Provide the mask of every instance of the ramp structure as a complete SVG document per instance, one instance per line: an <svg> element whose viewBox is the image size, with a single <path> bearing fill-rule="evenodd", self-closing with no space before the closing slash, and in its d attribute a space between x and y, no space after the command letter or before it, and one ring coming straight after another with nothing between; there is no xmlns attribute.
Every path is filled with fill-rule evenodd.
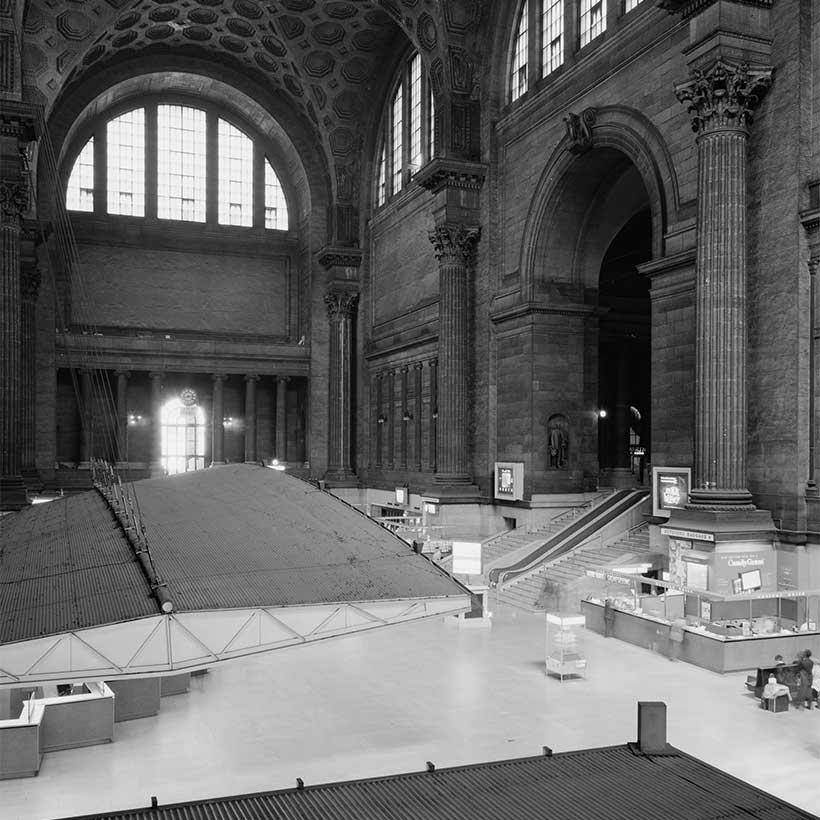
<svg viewBox="0 0 820 820"><path fill-rule="evenodd" d="M469 610L470 591L382 526L329 493L283 472L239 463L170 477L135 482L128 491L137 498L143 538L137 542L106 495L97 490L31 507L0 521L0 686L82 678L111 679L146 676L203 667L232 658L420 619Z"/></svg>

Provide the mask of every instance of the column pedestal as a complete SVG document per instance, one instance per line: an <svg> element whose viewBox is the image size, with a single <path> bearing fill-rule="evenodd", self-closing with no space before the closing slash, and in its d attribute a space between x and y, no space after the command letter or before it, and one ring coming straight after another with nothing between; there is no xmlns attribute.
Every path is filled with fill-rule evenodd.
<svg viewBox="0 0 820 820"><path fill-rule="evenodd" d="M210 466L217 466L225 464L224 455L224 404L223 399L225 375L219 374L212 375L213 385L212 410L212 461Z"/></svg>

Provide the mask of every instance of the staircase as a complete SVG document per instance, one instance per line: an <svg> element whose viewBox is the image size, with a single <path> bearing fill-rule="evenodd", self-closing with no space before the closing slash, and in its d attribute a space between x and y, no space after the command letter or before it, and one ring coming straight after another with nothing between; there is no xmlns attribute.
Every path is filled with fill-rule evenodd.
<svg viewBox="0 0 820 820"><path fill-rule="evenodd" d="M604 544L597 542L586 543L502 587L498 597L500 601L529 611L552 610L575 610L581 595L577 588L587 577L585 571L620 564L627 560L644 558L650 554L649 527L648 523L641 523L614 541Z"/></svg>

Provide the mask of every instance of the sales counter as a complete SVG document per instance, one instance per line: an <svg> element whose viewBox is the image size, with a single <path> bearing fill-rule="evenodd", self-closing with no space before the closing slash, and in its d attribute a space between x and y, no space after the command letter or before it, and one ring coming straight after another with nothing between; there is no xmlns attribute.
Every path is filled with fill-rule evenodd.
<svg viewBox="0 0 820 820"><path fill-rule="evenodd" d="M680 648L679 658L701 667L720 673L748 670L772 665L775 655L781 655L789 661L805 649L810 649L813 655L820 656L820 631L781 629L776 631L756 634L741 627L720 634L720 624L690 622L683 627L684 638ZM610 634L615 638L667 654L670 619L644 612L641 608L629 612L615 606ZM581 611L586 617L586 626L590 630L604 635L604 600L590 599L581 602Z"/></svg>

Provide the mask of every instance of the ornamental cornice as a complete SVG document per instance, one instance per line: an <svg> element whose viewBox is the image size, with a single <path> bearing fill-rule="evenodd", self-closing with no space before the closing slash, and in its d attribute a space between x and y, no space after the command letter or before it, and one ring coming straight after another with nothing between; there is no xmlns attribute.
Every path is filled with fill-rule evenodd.
<svg viewBox="0 0 820 820"><path fill-rule="evenodd" d="M356 268L360 267L363 255L363 251L357 248L335 247L326 246L317 253L317 259L319 263L323 268L328 269L335 267L352 267Z"/></svg>
<svg viewBox="0 0 820 820"><path fill-rule="evenodd" d="M480 163L437 157L432 160L413 176L413 181L435 194L445 188L453 188L477 191L482 188L486 175L486 166Z"/></svg>
<svg viewBox="0 0 820 820"><path fill-rule="evenodd" d="M588 316L594 313L596 309L594 305L567 304L561 305L551 305L534 302L526 302L492 313L489 318L493 324L498 325L535 315L555 315L575 317L580 317Z"/></svg>
<svg viewBox="0 0 820 820"><path fill-rule="evenodd" d="M461 224L456 225L444 224L436 227L427 234L434 248L434 254L441 264L450 265L470 265L473 261L476 245L480 237L481 231L479 227L468 227Z"/></svg>
<svg viewBox="0 0 820 820"><path fill-rule="evenodd" d="M0 137L16 137L20 142L28 143L38 139L40 135L39 123L41 114L41 108L31 104L13 100L3 100L0 110Z"/></svg>
<svg viewBox="0 0 820 820"><path fill-rule="evenodd" d="M659 0L658 7L667 11L671 14L680 14L685 20L704 10L719 1L717 0ZM741 5L766 8L770 8L773 4L773 0L733 0L734 3Z"/></svg>
<svg viewBox="0 0 820 820"><path fill-rule="evenodd" d="M21 222L23 213L29 209L29 188L25 182L0 182L0 213L4 221L11 222L19 226Z"/></svg>
<svg viewBox="0 0 820 820"><path fill-rule="evenodd" d="M694 69L691 73L691 80L675 85L675 94L680 102L689 103L688 110L692 117L692 130L702 134L727 129L746 129L753 120L752 113L771 85L773 68L767 66L753 68L746 64L737 64L720 58L705 69Z"/></svg>
<svg viewBox="0 0 820 820"><path fill-rule="evenodd" d="M820 226L820 208L804 211L800 213L800 221L807 233L811 234L816 232Z"/></svg>

